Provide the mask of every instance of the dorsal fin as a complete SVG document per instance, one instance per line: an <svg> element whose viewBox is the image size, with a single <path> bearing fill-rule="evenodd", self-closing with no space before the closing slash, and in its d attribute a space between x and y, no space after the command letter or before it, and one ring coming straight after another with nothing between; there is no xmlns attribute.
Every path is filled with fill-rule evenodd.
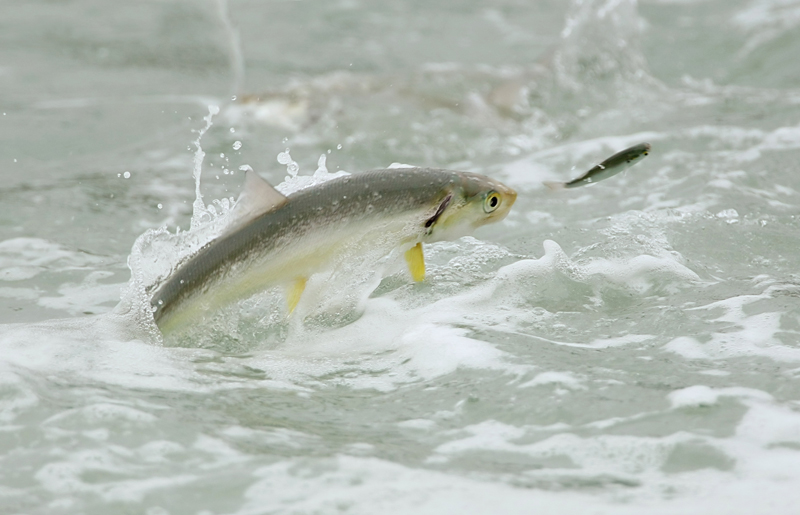
<svg viewBox="0 0 800 515"><path fill-rule="evenodd" d="M246 223L265 213L275 210L284 205L289 200L251 169L246 171L243 189L232 211L232 219L229 227L229 231Z"/></svg>

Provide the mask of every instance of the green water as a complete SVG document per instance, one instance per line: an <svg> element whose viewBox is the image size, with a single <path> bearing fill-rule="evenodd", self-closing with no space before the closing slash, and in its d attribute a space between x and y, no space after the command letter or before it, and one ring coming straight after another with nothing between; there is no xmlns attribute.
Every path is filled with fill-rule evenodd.
<svg viewBox="0 0 800 515"><path fill-rule="evenodd" d="M0 23L0 318L0 463L0 512L13 514L522 513L795 513L800 442L800 313L797 247L800 140L800 2L789 0L459 2L153 1L128 4L76 0L5 3ZM194 161L210 104L220 107L199 145L205 153L201 185L205 202L237 196L246 164L277 186L288 174L275 157L288 148L303 177L314 173L323 154L328 171L358 172L399 163L474 171L498 178L520 192L510 217L467 238L426 247L428 278L413 285L401 266L380 266L360 308L335 311L347 286L312 277L298 316L288 322L278 310L280 294L240 305L239 333L168 348L148 340L145 320L116 308L132 274L151 279L164 264L202 243L200 233L153 237L148 229L188 230L195 196ZM553 194L541 182L570 179L622 148L646 141L654 148L643 162L599 185Z"/></svg>

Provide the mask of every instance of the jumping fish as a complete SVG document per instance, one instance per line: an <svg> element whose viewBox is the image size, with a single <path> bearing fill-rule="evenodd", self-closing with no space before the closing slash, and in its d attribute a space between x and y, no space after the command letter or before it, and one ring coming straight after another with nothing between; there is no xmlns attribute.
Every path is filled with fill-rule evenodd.
<svg viewBox="0 0 800 515"><path fill-rule="evenodd" d="M438 169L409 168L373 171L342 177L284 196L253 171L247 171L243 191L231 213L233 221L221 235L204 246L161 284L151 298L154 318L163 334L201 321L215 311L273 286L283 284L289 286L287 302L290 313L296 308L310 276L348 256L362 245L403 249L413 281L422 281L426 275L422 243L453 239L469 234L477 227L504 219L516 198L516 192L498 181L478 174Z"/></svg>
<svg viewBox="0 0 800 515"><path fill-rule="evenodd" d="M567 188L574 188L595 183L608 178L621 172L627 169L640 161L643 157L648 155L651 148L650 143L640 143L617 153L592 168L582 175L567 182L543 182L547 187L553 190L557 190Z"/></svg>

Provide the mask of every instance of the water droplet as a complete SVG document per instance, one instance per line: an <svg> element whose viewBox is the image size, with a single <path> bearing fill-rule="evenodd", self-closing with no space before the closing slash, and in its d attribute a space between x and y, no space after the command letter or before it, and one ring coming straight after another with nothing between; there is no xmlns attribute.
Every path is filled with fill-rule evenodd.
<svg viewBox="0 0 800 515"><path fill-rule="evenodd" d="M253 171L252 167L251 167L248 165L243 165L239 166L239 168L240 171Z"/></svg>
<svg viewBox="0 0 800 515"><path fill-rule="evenodd" d="M129 171L125 171L123 174L123 176L126 180L127 179L131 177L131 175Z"/></svg>
<svg viewBox="0 0 800 515"><path fill-rule="evenodd" d="M231 133L235 133L235 128L232 127L229 129Z"/></svg>
<svg viewBox="0 0 800 515"><path fill-rule="evenodd" d="M241 149L242 145L242 142L237 140L233 143L232 147L234 150L238 150Z"/></svg>
<svg viewBox="0 0 800 515"><path fill-rule="evenodd" d="M337 147L337 149L341 150L342 148L342 144L338 144Z"/></svg>
<svg viewBox="0 0 800 515"><path fill-rule="evenodd" d="M288 172L293 175L298 173L299 169L299 165L295 162L293 161L287 165L287 172Z"/></svg>
<svg viewBox="0 0 800 515"><path fill-rule="evenodd" d="M326 165L326 156L325 154L321 154L319 159L318 160L318 168L316 172L317 173L327 173L328 171Z"/></svg>
<svg viewBox="0 0 800 515"><path fill-rule="evenodd" d="M157 207L160 211L163 207L162 203L158 203L157 206Z"/></svg>
<svg viewBox="0 0 800 515"><path fill-rule="evenodd" d="M278 163L285 165L288 165L292 160L288 149L284 152L282 152L277 155L277 159Z"/></svg>
<svg viewBox="0 0 800 515"><path fill-rule="evenodd" d="M236 95L232 95L231 99L232 101L236 101L237 100L237 96Z"/></svg>
<svg viewBox="0 0 800 515"><path fill-rule="evenodd" d="M220 153L219 157L221 158L225 158L225 154L224 153Z"/></svg>

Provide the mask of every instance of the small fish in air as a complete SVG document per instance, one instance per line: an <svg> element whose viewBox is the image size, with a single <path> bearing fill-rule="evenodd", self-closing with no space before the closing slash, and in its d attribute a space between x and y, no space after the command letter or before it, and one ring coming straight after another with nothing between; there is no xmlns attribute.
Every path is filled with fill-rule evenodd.
<svg viewBox="0 0 800 515"><path fill-rule="evenodd" d="M595 183L608 178L621 172L640 162L643 158L649 154L652 146L648 143L641 143L621 151L613 155L575 179L565 182L544 182L544 185L552 190L556 190L574 188Z"/></svg>

